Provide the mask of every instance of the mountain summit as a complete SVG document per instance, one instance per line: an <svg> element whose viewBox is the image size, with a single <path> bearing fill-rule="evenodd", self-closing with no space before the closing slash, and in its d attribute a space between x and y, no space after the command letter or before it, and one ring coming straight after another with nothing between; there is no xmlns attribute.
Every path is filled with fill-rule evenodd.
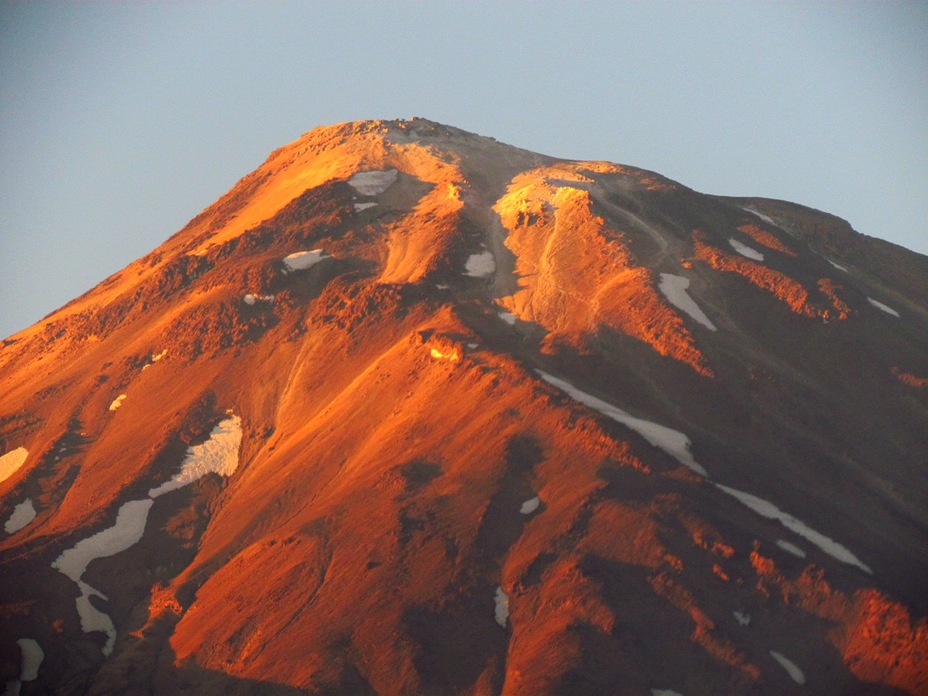
<svg viewBox="0 0 928 696"><path fill-rule="evenodd" d="M316 129L279 150L163 245L1 346L0 367L0 677L11 694L774 694L806 689L817 694L925 694L928 688L928 258L861 234L831 215L782 201L709 196L634 166L551 158L423 119L348 123Z"/></svg>

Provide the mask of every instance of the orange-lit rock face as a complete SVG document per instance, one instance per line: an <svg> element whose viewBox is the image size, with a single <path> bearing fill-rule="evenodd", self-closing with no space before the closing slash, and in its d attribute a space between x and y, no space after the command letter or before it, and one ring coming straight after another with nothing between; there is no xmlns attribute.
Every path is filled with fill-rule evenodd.
<svg viewBox="0 0 928 696"><path fill-rule="evenodd" d="M809 565L796 580L791 580L778 571L773 560L754 551L751 556L754 567L761 580L778 588L784 603L797 605L801 610L827 620L832 627L828 632L828 638L840 652L849 670L862 681L886 684L914 694L922 693L928 685L928 621L924 618L914 624L906 608L872 588L857 591L851 596L836 590L825 580L821 570Z"/></svg>
<svg viewBox="0 0 928 696"><path fill-rule="evenodd" d="M0 458L0 540L0 679L17 679L21 638L34 638L45 652L37 679L22 692L197 694L243 693L402 694L788 693L795 685L772 651L793 661L814 693L841 694L893 688L916 695L927 691L924 580L928 575L923 381L928 330L918 302L859 257L845 274L781 231L742 224L741 206L695 193L656 174L606 162L562 162L424 120L345 124L316 130L285 147L161 247L0 347ZM205 465L215 429L233 417L242 425L235 466L221 475ZM51 566L75 548L94 551L80 574ZM767 255L761 264L729 252L725 240L739 237ZM189 468L191 457L205 469L189 485L152 495ZM854 552L874 575L829 554L835 544ZM865 300L883 296L906 318L887 318ZM139 541L108 557L99 544L125 541L141 525ZM752 495L759 513L713 484ZM798 230L807 213L777 209ZM741 277L765 292L739 293Z"/></svg>
<svg viewBox="0 0 928 696"><path fill-rule="evenodd" d="M822 310L810 303L808 292L800 283L780 272L736 255L722 251L707 243L705 234L699 230L694 230L693 237L695 258L708 264L716 270L738 274L757 287L771 294L796 313L808 317L819 317L823 314Z"/></svg>
<svg viewBox="0 0 928 696"><path fill-rule="evenodd" d="M797 256L798 253L772 233L755 224L754 223L738 226L738 231L748 236L756 242L770 249L793 257Z"/></svg>
<svg viewBox="0 0 928 696"><path fill-rule="evenodd" d="M529 173L515 179L506 195L495 206L507 234L505 245L515 256L516 292L502 301L519 319L541 325L550 333L549 342L562 337L578 341L604 328L617 330L645 343L659 353L687 364L700 374L710 377L711 371L683 321L657 291L653 273L636 262L623 234L607 225L605 220L593 213L591 196L587 190L570 185L571 179L583 186L585 177L559 167Z"/></svg>

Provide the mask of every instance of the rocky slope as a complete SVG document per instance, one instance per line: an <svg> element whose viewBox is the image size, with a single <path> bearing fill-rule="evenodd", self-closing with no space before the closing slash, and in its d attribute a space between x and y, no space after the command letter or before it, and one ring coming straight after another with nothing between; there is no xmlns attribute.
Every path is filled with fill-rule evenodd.
<svg viewBox="0 0 928 696"><path fill-rule="evenodd" d="M858 234L839 219L786 202L705 196L653 173L612 163L556 160L425 120L350 123L315 130L280 150L163 245L36 325L2 342L0 363L0 675L9 693L504 694L918 694L928 692L928 258Z"/></svg>

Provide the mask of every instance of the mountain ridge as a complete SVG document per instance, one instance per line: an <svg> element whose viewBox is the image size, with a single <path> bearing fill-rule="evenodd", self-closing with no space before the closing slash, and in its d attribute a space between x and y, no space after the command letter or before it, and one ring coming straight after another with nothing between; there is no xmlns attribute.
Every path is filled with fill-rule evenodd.
<svg viewBox="0 0 928 696"><path fill-rule="evenodd" d="M928 574L928 489L924 483L928 315L919 281L922 258L864 238L825 214L782 202L703 195L652 172L617 164L549 158L423 119L348 123L317 129L277 151L163 245L0 347L0 455L28 450L0 485L0 519L28 500L37 516L0 541L3 678L34 685L16 672L16 637L31 634L46 651L37 684L56 693L156 692L343 693L635 693L671 688L679 692L780 693L798 679L775 652L821 693L917 693L928 684L928 607L922 590ZM130 524L140 538L88 562L82 573L55 570L68 549ZM220 448L221 433L237 429L240 446ZM186 470L189 483L174 490L168 483Z"/></svg>

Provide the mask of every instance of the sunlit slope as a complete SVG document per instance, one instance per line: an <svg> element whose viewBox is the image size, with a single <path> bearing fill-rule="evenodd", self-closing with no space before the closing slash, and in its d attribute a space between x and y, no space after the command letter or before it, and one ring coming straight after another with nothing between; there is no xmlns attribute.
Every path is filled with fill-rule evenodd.
<svg viewBox="0 0 928 696"><path fill-rule="evenodd" d="M707 197L651 172L608 163L559 161L422 119L352 123L317 129L282 149L158 249L1 346L0 360L0 678L26 693L624 694L677 693L779 694L803 687L816 693L923 693L928 687L928 483L928 314L916 280L925 258L841 231L849 253L821 225L837 223L789 203Z"/></svg>

